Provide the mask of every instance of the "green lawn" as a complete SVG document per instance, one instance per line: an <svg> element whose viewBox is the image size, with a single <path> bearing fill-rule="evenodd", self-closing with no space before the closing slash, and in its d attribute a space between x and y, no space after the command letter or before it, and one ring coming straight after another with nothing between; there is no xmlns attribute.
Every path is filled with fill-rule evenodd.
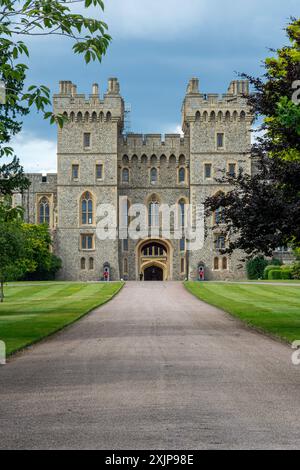
<svg viewBox="0 0 300 470"><path fill-rule="evenodd" d="M290 342L300 339L300 287L295 286L285 286L238 284L203 283L195 282L186 282L185 285L190 292L202 300L210 304L218 307L228 312L244 321L248 324Z"/></svg>
<svg viewBox="0 0 300 470"><path fill-rule="evenodd" d="M43 283L34 282L30 283L10 284L5 287L5 298L4 303L0 304L0 339L6 343L7 356L59 330L78 319L96 307L101 305L108 301L119 291L123 284L119 283L69 283L63 282Z"/></svg>

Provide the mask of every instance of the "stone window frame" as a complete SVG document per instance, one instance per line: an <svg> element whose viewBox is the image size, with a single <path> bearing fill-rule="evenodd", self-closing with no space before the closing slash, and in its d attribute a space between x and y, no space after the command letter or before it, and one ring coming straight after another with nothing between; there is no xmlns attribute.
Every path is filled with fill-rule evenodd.
<svg viewBox="0 0 300 470"><path fill-rule="evenodd" d="M123 262L123 273L124 275L128 275L129 271L129 267L128 258L126 257L124 257Z"/></svg>
<svg viewBox="0 0 300 470"><path fill-rule="evenodd" d="M220 271L220 261L219 256L214 256L213 261L213 271ZM217 261L217 265L216 263Z"/></svg>
<svg viewBox="0 0 300 470"><path fill-rule="evenodd" d="M129 185L130 183L131 177L130 168L127 166L123 167L122 166L121 173L121 184ZM129 171L128 172L128 181L124 181L123 176L124 169L125 170Z"/></svg>
<svg viewBox="0 0 300 470"><path fill-rule="evenodd" d="M214 167L212 162L210 161L204 161L203 164L203 177L204 181L212 181L214 178ZM210 177L206 177L206 165L210 165L211 169L211 175Z"/></svg>
<svg viewBox="0 0 300 470"><path fill-rule="evenodd" d="M181 165L178 167L177 176L177 180L178 184L183 185L187 184L187 169L185 165ZM180 171L183 170L184 170L184 180L182 181L180 181Z"/></svg>
<svg viewBox="0 0 300 470"><path fill-rule="evenodd" d="M95 269L95 262L94 257L89 257L88 262L88 270L90 271L94 271Z"/></svg>
<svg viewBox="0 0 300 470"><path fill-rule="evenodd" d="M84 150L88 150L91 149L92 145L92 133L90 132L85 132L84 130L82 138L83 144L83 148ZM89 146L85 145L85 135L89 135Z"/></svg>
<svg viewBox="0 0 300 470"><path fill-rule="evenodd" d="M227 238L225 234L216 232L218 233L214 233L213 243L214 247L214 251L216 252L220 252L220 250L222 250L226 248L227 242ZM217 242L219 238L224 238L224 247L217 247Z"/></svg>
<svg viewBox="0 0 300 470"><path fill-rule="evenodd" d="M180 258L180 273L181 275L186 273L186 258L182 256Z"/></svg>
<svg viewBox="0 0 300 470"><path fill-rule="evenodd" d="M234 175L230 175L232 176L236 176L237 174L237 166L238 166L236 161L229 161L228 163L227 161L227 166L226 170L227 169L226 173L229 174L229 171L230 165L234 165L235 167L235 171Z"/></svg>
<svg viewBox="0 0 300 470"><path fill-rule="evenodd" d="M229 271L229 261L227 256L223 256L222 259L222 270L225 271ZM224 262L226 259L226 267L224 267Z"/></svg>
<svg viewBox="0 0 300 470"><path fill-rule="evenodd" d="M96 225L95 219L96 220L95 214L96 204L96 199L94 193L89 189L85 189L80 195L78 203L79 213L79 227L92 227ZM89 193L91 195L92 205L92 223L85 223L87 224L82 223L82 202L83 196L87 193Z"/></svg>
<svg viewBox="0 0 300 470"><path fill-rule="evenodd" d="M151 165L149 169L149 181L151 186L154 186L158 184L160 179L160 175L159 168L155 166ZM152 181L152 170L155 170L156 172L156 180L154 181Z"/></svg>
<svg viewBox="0 0 300 470"><path fill-rule="evenodd" d="M213 211L211 215L211 224L216 230L220 230L220 228L218 228L226 223L224 222L217 222L217 210L215 211ZM225 192L222 190L220 190L213 194L214 197L220 195L225 195ZM218 208L221 209L224 211L225 211L225 208L223 207Z"/></svg>
<svg viewBox="0 0 300 470"><path fill-rule="evenodd" d="M81 257L80 260L80 269L81 271L85 271L86 269L86 259L85 257Z"/></svg>
<svg viewBox="0 0 300 470"><path fill-rule="evenodd" d="M105 166L103 162L101 161L96 161L95 166L95 180L98 182L103 182L104 180L104 176ZM97 166L102 166L102 177L100 178L97 177Z"/></svg>
<svg viewBox="0 0 300 470"><path fill-rule="evenodd" d="M72 161L71 166L71 181L78 182L80 178L80 165L79 161ZM74 166L78 166L78 178L73 178L73 168Z"/></svg>
<svg viewBox="0 0 300 470"><path fill-rule="evenodd" d="M36 202L35 221L36 225L41 225L40 220L39 213L40 215L39 207L40 209L40 203L43 198L47 198L48 199L49 211L49 226L48 224L49 229L53 228L53 222L54 224L53 215L53 193L37 193L36 196Z"/></svg>
<svg viewBox="0 0 300 470"><path fill-rule="evenodd" d="M79 250L82 252L94 252L95 250L95 233L87 232L82 232L80 233L79 242ZM92 238L92 248L84 248L83 245L83 237L89 237L91 236Z"/></svg>
<svg viewBox="0 0 300 470"><path fill-rule="evenodd" d="M216 131L215 134L215 138L216 150L219 151L225 151L226 149L226 132L222 131ZM219 147L218 144L218 135L221 134L223 135L223 146Z"/></svg>

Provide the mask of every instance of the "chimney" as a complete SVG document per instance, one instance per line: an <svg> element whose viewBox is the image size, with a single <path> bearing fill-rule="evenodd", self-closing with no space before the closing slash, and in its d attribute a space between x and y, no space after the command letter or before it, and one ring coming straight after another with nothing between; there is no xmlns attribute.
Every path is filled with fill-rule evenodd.
<svg viewBox="0 0 300 470"><path fill-rule="evenodd" d="M94 83L92 86L92 94L95 95L99 95L99 87L97 83Z"/></svg>
<svg viewBox="0 0 300 470"><path fill-rule="evenodd" d="M109 78L108 83L108 94L116 94L118 95L120 91L120 88L119 83L117 78Z"/></svg>
<svg viewBox="0 0 300 470"><path fill-rule="evenodd" d="M189 82L187 89L187 94L199 94L199 79L197 78L192 78Z"/></svg>
<svg viewBox="0 0 300 470"><path fill-rule="evenodd" d="M77 86L74 84L72 84L71 89L71 93L72 97L76 96L77 92Z"/></svg>

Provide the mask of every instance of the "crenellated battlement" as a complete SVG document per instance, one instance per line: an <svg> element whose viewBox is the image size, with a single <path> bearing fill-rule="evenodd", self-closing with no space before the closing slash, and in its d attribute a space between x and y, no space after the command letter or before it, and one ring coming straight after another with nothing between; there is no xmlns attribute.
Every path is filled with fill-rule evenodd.
<svg viewBox="0 0 300 470"><path fill-rule="evenodd" d="M191 79L187 88L187 92L183 104L182 108L183 128L185 123L197 121L205 123L220 122L243 122L245 121L252 122L252 116L246 98L249 93L249 82L246 80L235 80L230 83L227 93L221 94L210 93L204 94L199 92L199 79Z"/></svg>
<svg viewBox="0 0 300 470"><path fill-rule="evenodd" d="M124 159L124 155L130 161L136 158L140 161L148 160L149 162L154 158L160 159L165 158L169 159L170 157L174 159L174 161L180 161L180 157L184 156L185 160L189 160L189 138L184 138L179 134L127 134L129 135L120 137L119 144L119 159Z"/></svg>
<svg viewBox="0 0 300 470"><path fill-rule="evenodd" d="M87 96L84 94L77 93L77 86L70 81L60 81L59 86L59 93L53 95L53 108L55 114L64 114L72 122L99 122L119 120L124 121L124 102L120 94L120 87L117 78L110 78L108 81L108 86L107 90L102 99L99 93L99 86L96 82L92 86L91 94Z"/></svg>

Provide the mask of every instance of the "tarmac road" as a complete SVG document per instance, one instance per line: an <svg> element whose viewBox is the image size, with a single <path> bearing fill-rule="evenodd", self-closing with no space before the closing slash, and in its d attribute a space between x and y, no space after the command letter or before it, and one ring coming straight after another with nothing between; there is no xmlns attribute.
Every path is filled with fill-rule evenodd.
<svg viewBox="0 0 300 470"><path fill-rule="evenodd" d="M5 366L0 367L0 449L253 449L294 449L300 447L300 366L292 365L290 347L249 329L241 323L219 310L201 302L185 290L181 283L128 282L118 296L77 323L43 342L16 356Z"/></svg>

